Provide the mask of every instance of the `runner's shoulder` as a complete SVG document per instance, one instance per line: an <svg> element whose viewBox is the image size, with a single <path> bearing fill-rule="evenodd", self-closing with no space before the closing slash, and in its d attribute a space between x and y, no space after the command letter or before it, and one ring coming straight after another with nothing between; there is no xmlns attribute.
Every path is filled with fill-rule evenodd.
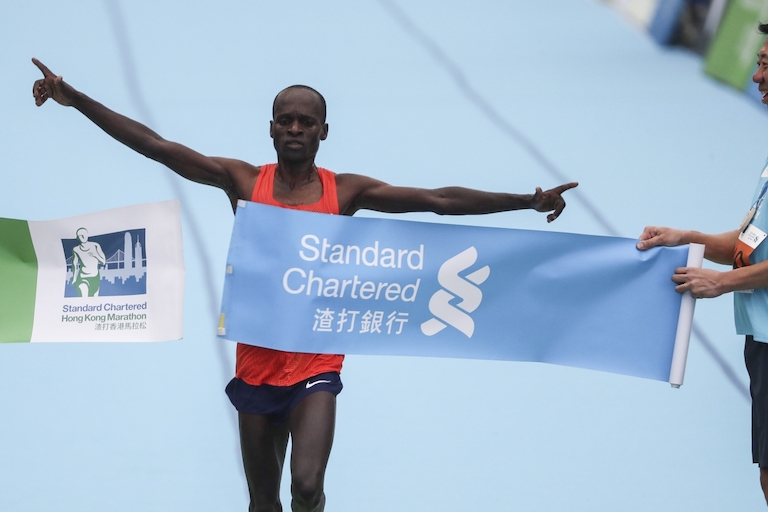
<svg viewBox="0 0 768 512"><path fill-rule="evenodd" d="M353 189L359 192L360 191L372 187L383 185L386 183L371 177L359 174L347 173L342 174L336 174L336 183L338 187Z"/></svg>

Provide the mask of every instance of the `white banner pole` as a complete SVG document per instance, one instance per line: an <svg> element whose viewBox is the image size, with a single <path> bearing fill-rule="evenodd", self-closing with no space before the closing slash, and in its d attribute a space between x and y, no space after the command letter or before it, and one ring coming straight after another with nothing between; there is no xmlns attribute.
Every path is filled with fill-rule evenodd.
<svg viewBox="0 0 768 512"><path fill-rule="evenodd" d="M690 291L683 293L676 334L669 380L670 384L675 388L679 388L683 382L691 333L695 305L695 301ZM705 246L701 244L695 244L689 244L689 251L686 266L700 268L703 262Z"/></svg>

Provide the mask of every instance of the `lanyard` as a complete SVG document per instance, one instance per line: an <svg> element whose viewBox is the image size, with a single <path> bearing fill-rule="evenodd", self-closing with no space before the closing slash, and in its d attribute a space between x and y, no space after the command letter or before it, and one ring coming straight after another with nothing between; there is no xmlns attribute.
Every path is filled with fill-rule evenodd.
<svg viewBox="0 0 768 512"><path fill-rule="evenodd" d="M765 199L766 191L768 191L768 181L766 181L766 182L763 186L754 206L755 210L759 210L761 206L764 199Z"/></svg>
<svg viewBox="0 0 768 512"><path fill-rule="evenodd" d="M757 213L761 207L766 195L766 193L768 190L768 181L766 181L761 190L759 194L757 199L754 204L747 213L742 222L739 229L740 233L745 233L747 229L753 220Z"/></svg>

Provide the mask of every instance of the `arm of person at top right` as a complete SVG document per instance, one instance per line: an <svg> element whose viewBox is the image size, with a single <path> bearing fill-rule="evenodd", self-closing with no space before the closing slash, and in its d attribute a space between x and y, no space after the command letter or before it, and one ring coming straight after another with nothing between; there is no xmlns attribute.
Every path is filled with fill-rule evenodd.
<svg viewBox="0 0 768 512"><path fill-rule="evenodd" d="M712 269L688 267L676 268L671 280L676 284L676 291L680 293L690 291L695 298L710 298L734 291L768 287L768 260L756 264L720 272ZM645 250L658 246L676 246L694 243L705 245L705 258L716 263L728 265L732 264L735 245L739 235L738 230L717 234L706 234L695 231L674 229L665 227L648 226L644 229L637 244L638 250Z"/></svg>
<svg viewBox="0 0 768 512"><path fill-rule="evenodd" d="M62 76L55 75L39 60L33 57L32 61L43 74L43 78L36 80L33 85L33 94L36 106L42 106L49 98L61 105L74 107L110 136L137 152L168 167L181 176L196 182L215 186L228 191L234 187L228 168L233 160L206 156L178 143L166 140L146 126L113 111L80 92L64 81Z"/></svg>
<svg viewBox="0 0 768 512"><path fill-rule="evenodd" d="M676 229L667 227L647 226L640 236L637 245L638 250L646 250L658 246L666 246L670 247L695 243L705 245L705 258L716 263L729 265L733 262L734 248L739 234L738 230L731 231L719 234L705 234L697 231Z"/></svg>

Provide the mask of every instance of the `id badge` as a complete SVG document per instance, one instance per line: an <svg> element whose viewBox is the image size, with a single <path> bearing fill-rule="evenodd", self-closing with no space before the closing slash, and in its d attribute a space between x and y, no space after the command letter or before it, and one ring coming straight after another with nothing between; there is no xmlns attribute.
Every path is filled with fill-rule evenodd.
<svg viewBox="0 0 768 512"><path fill-rule="evenodd" d="M741 241L754 250L763 242L768 235L764 232L758 228L751 224L750 224L744 229L743 229L738 238Z"/></svg>

